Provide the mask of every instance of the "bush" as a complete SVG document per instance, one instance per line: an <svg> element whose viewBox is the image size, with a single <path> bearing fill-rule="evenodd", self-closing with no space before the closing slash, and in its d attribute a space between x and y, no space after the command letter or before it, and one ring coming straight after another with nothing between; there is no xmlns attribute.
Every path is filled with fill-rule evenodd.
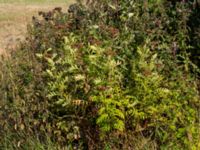
<svg viewBox="0 0 200 150"><path fill-rule="evenodd" d="M92 1L85 6L81 2L71 5L68 13L63 13L59 7L47 13L39 12L40 18L33 17L33 22L29 25L27 39L12 56L1 64L1 90L2 103L0 112L2 133L0 143L4 143L8 133L12 146L24 149L22 145L29 142L32 137L37 137L36 143L42 146L53 142L54 147L70 149L192 149L199 149L199 94L197 88L196 67L190 60L190 48L187 22L190 14L189 5L182 2L175 5L167 1L114 1Z"/></svg>

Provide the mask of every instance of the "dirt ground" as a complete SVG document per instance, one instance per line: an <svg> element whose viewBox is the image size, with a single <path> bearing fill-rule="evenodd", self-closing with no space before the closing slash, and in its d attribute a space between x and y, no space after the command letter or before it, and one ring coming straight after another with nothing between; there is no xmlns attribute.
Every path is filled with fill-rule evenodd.
<svg viewBox="0 0 200 150"><path fill-rule="evenodd" d="M59 6L63 8L63 11L67 11L67 7L74 1L68 1L67 3L63 3L45 4L35 4L11 3L0 3L0 54L4 54L6 53L6 49L13 49L19 41L21 41L25 38L27 24L30 22L33 15L36 16L39 10L40 11L47 11Z"/></svg>

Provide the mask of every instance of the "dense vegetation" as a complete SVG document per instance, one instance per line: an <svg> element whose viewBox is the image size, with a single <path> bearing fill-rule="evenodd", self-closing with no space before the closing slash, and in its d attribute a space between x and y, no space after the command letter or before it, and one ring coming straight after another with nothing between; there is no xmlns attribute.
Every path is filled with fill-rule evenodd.
<svg viewBox="0 0 200 150"><path fill-rule="evenodd" d="M68 12L62 12L61 8L56 8L50 12L39 12L40 17L33 17L32 23L28 27L28 34L26 40L12 53L10 58L2 58L0 73L1 77L0 94L1 99L0 104L0 149L95 149L113 150L117 149L132 150L157 149L166 150L171 149L196 150L200 149L200 106L198 84L199 86L199 53L200 43L199 10L199 6L197 2L154 0L143 1L139 0L105 0L101 1L91 0L85 5L80 1L70 6Z"/></svg>

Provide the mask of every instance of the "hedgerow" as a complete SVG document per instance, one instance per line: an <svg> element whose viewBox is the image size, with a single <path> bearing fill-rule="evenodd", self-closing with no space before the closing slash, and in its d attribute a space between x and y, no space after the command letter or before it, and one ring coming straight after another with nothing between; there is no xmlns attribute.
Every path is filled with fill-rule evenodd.
<svg viewBox="0 0 200 150"><path fill-rule="evenodd" d="M39 12L40 17L33 17L32 23L28 27L28 34L26 40L20 45L19 49L1 63L1 93L2 101L0 115L1 122L0 126L1 132L0 144L11 140L12 149L26 149L31 145L30 141L34 137L38 146L42 144L41 149L48 148L48 144L52 145L58 149L191 149L196 150L200 148L199 100L198 81L197 75L198 67L190 60L193 53L191 38L188 22L192 14L190 3L182 2L173 3L163 0L141 1L137 0L123 1L113 0L97 1L93 0L86 3L79 2L70 6L67 13L58 8L48 12ZM2 144L4 148L9 148L7 144Z"/></svg>

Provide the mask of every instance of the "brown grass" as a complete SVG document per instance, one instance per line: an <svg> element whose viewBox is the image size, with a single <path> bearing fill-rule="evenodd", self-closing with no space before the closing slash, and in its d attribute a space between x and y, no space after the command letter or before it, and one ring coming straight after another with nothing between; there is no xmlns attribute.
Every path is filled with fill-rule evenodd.
<svg viewBox="0 0 200 150"><path fill-rule="evenodd" d="M63 10L66 11L68 6L71 3L75 1L71 0L66 3L61 2L50 4L42 3L44 4L35 4L29 3L31 4L15 3L0 3L0 54L5 53L5 49L13 49L19 41L23 40L26 33L26 27L29 22L30 22L33 15L37 15L37 12L42 10L43 11L47 11L52 9L55 7L62 6Z"/></svg>

